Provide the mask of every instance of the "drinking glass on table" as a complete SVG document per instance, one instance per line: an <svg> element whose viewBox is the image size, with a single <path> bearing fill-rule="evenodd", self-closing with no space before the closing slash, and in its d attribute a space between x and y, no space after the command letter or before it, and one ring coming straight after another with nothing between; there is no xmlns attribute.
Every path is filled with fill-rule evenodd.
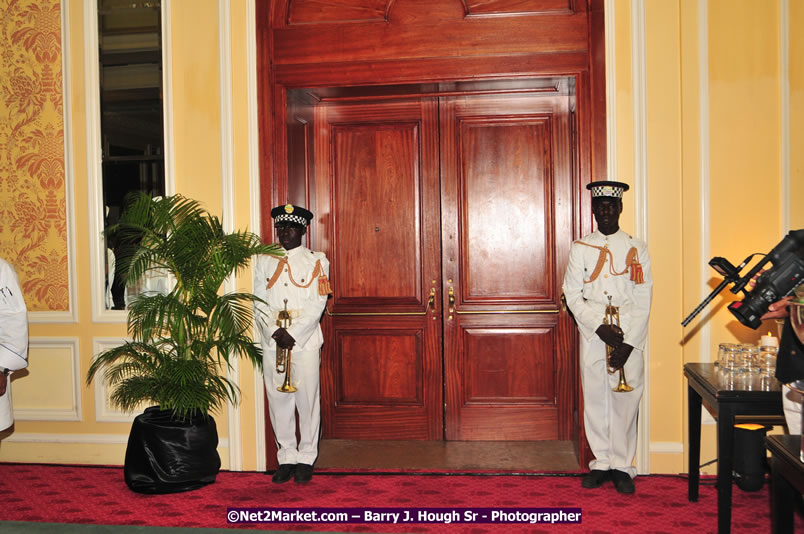
<svg viewBox="0 0 804 534"><path fill-rule="evenodd" d="M722 343L718 345L717 354L717 361L714 363L722 369L736 370L737 366L737 358L740 353L740 346L736 343Z"/></svg>
<svg viewBox="0 0 804 534"><path fill-rule="evenodd" d="M775 376L778 347L768 346L762 346L759 351L759 358L760 372L764 375L771 376Z"/></svg>
<svg viewBox="0 0 804 534"><path fill-rule="evenodd" d="M735 389L748 391L759 390L763 390L763 376L758 373L752 372L740 372L736 374L735 385Z"/></svg>
<svg viewBox="0 0 804 534"><path fill-rule="evenodd" d="M732 343L719 343L718 360L719 367L725 371L733 372L738 371L740 359L742 354L740 345Z"/></svg>
<svg viewBox="0 0 804 534"><path fill-rule="evenodd" d="M737 385L735 380L738 375L739 374L735 372L726 368L721 367L717 370L716 375L717 382L720 388L724 390L730 390L740 389Z"/></svg>
<svg viewBox="0 0 804 534"><path fill-rule="evenodd" d="M739 368L741 372L752 374L759 374L760 370L759 349L756 345L745 344L741 346L741 352Z"/></svg>

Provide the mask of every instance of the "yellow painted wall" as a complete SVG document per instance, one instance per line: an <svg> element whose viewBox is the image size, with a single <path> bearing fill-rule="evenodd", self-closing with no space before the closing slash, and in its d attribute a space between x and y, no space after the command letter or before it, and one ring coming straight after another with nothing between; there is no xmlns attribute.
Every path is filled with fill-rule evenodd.
<svg viewBox="0 0 804 534"><path fill-rule="evenodd" d="M804 228L804 152L800 149L804 144L804 87L804 34L801 30L804 26L804 3L800 0L791 0L789 10L789 59L788 63L790 87L790 193L788 198L790 214L790 228L795 229Z"/></svg>
<svg viewBox="0 0 804 534"><path fill-rule="evenodd" d="M176 192L200 200L211 213L220 215L222 211L222 197L223 177L221 167L221 154L220 71L218 37L218 2L214 0L185 1L171 2L172 39L173 109L175 180ZM228 432L228 422L226 414L215 414L219 436L226 436Z"/></svg>
<svg viewBox="0 0 804 534"><path fill-rule="evenodd" d="M259 232L259 228L251 228L251 209L249 151L249 125L248 92L249 70L255 67L248 64L248 38L246 2L234 2L231 7L232 85L233 159L235 197L235 227ZM257 425L264 425L264 419L256 420L256 402L263 403L263 396L261 388L258 397L253 386L255 380L262 381L262 374L250 365L244 363L240 368L241 399L240 422L240 436L244 468L251 469L256 468L257 448ZM249 268L241 274L237 281L237 287L251 289L252 272ZM256 82L256 70L252 76ZM272 439L268 429L268 439Z"/></svg>
<svg viewBox="0 0 804 534"><path fill-rule="evenodd" d="M175 175L176 191L204 201L207 208L214 213L221 213L221 137L219 57L218 36L218 0L172 1L173 100Z"/></svg>
<svg viewBox="0 0 804 534"><path fill-rule="evenodd" d="M723 307L732 294L722 295L685 330L679 324L709 290L702 287L702 276L716 281L706 262L718 254L738 263L750 252L767 252L783 235L782 209L787 202L791 228L804 228L804 154L795 149L804 142L804 37L794 29L804 27L804 1L790 0L790 196L782 200L780 24L781 0L708 0L706 32L708 95L701 103L699 0L647 0L645 6L647 129L647 232L656 283L649 345L650 464L652 472L685 472L686 414L686 383L682 375L682 363L707 360L719 341L754 340L761 334L739 326ZM77 321L32 323L31 372L14 380L18 408L29 415L53 413L63 420L18 420L14 432L0 435L0 461L20 461L121 464L130 423L98 421L105 408L96 408L95 388L82 383L97 338L124 337L125 324L93 322L90 295L89 191L87 181L87 159L83 3L77 0L66 1L70 101L65 103L73 116L68 133L71 150L76 253L73 259L78 300ZM201 200L213 213L222 212L224 177L221 129L230 121L233 135L231 163L236 228L248 228L251 219L248 86L247 29L247 0L230 1L231 91L231 121L221 115L218 0L170 0L173 146L176 191ZM635 184L634 70L631 0L614 0L616 36L616 152L619 179ZM243 361L238 369L242 396L238 425L231 425L226 413L216 415L221 439L228 439L230 428L240 428L236 441L243 470L258 466L257 438L262 399L255 394L255 372ZM705 425L701 461L715 458L714 425ZM633 231L639 218L634 203L628 203L621 225ZM702 120L709 123L708 166L703 168ZM236 287L250 289L250 272L238 278ZM224 467L229 465L230 451L225 446L220 449ZM708 175L708 196L702 195L702 179ZM708 251L701 250L705 237L709 243ZM47 369L58 368L58 378Z"/></svg>
<svg viewBox="0 0 804 534"><path fill-rule="evenodd" d="M681 374L684 362L709 361L718 343L726 341L755 342L764 330L776 327L772 322L756 331L745 328L724 307L738 297L725 290L685 329L679 323L721 280L706 264L712 256L723 256L737 264L752 252L767 252L784 236L783 210L790 210L790 228L803 228L804 194L801 156L791 149L790 197L782 199L781 2L758 2L751 0L694 0L662 1L645 1L648 193L648 235L655 281L650 336L650 471L655 472L686 472L686 381ZM628 115L633 106L633 95L620 84L632 82L629 78L633 42L625 27L633 18L630 2L616 0L617 36L618 125L618 169L627 180L628 162L635 157ZM801 140L804 112L801 89L803 49L800 36L792 37L802 22L802 2L791 1L790 26L791 147ZM716 458L714 426L710 421L703 429L702 463ZM708 124L708 137L702 138L702 128ZM706 18L701 18L700 5L704 5Z"/></svg>
<svg viewBox="0 0 804 534"><path fill-rule="evenodd" d="M647 240L650 246L654 284L649 340L650 414L650 442L669 443L676 441L683 420L681 404L668 403L682 387L681 365L682 351L678 341L681 336L680 316L683 312L678 289L684 283L680 252L685 235L681 230L683 216L681 207L682 191L679 180L682 173L682 160L680 69L681 55L679 26L681 13L676 2L654 2L646 5L645 13L647 70L646 74L647 114L648 229ZM674 404L673 409L666 408Z"/></svg>

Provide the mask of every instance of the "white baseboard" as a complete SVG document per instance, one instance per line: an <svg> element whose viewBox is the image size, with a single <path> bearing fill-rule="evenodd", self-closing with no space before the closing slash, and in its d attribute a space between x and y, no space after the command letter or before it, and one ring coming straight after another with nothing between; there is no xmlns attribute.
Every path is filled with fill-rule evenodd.
<svg viewBox="0 0 804 534"><path fill-rule="evenodd" d="M128 441L128 434L62 434L40 433L31 433L13 432L8 437L3 438L3 442L14 443L34 443L87 444L126 444ZM229 448L229 441L226 437L219 440L218 448Z"/></svg>
<svg viewBox="0 0 804 534"><path fill-rule="evenodd" d="M649 452L653 454L654 453L665 454L680 454L684 452L685 448L683 443L679 442L651 442L649 445Z"/></svg>

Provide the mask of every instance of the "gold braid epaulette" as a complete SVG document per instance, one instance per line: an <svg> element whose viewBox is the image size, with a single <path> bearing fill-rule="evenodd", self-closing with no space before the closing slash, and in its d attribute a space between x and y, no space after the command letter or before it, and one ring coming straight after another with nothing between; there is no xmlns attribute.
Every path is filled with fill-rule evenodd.
<svg viewBox="0 0 804 534"><path fill-rule="evenodd" d="M283 269L286 265L288 272L290 282L297 287L302 288L308 288L312 284L314 280L318 279L318 291L319 295L327 295L332 293L331 286L321 264L320 260L317 260L310 280L307 284L301 284L295 281L292 274L292 270L289 264L286 255L278 261L277 267L272 277L268 279L266 289L271 289L280 277Z"/></svg>
<svg viewBox="0 0 804 534"><path fill-rule="evenodd" d="M579 240L576 243L600 250L600 253L595 267L591 275L589 280L584 280L584 283L590 283L595 281L599 276L603 268L607 254L610 259L609 266L609 272L614 276L620 276L630 271L630 280L635 282L635 284L640 284L644 283L644 277L641 264L639 262L637 247L631 247L627 254L625 262L626 267L624 271L618 272L614 269L614 262L612 252L606 247L602 247L583 242Z"/></svg>

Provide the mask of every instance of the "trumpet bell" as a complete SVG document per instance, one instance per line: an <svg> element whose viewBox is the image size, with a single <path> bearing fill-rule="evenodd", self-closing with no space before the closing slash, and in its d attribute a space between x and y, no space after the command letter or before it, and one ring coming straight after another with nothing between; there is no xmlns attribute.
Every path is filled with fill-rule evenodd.
<svg viewBox="0 0 804 534"><path fill-rule="evenodd" d="M286 380L281 386L277 388L277 391L285 393L292 393L297 391L297 388L292 385Z"/></svg>
<svg viewBox="0 0 804 534"><path fill-rule="evenodd" d="M277 347L277 364L276 373L284 373L284 380L281 386L277 387L277 391L285 393L292 393L298 390L291 384L291 363L292 353L291 349L281 349ZM282 351L281 366L279 364L279 352Z"/></svg>
<svg viewBox="0 0 804 534"><path fill-rule="evenodd" d="M624 370L620 367L619 380L618 385L612 390L615 392L628 392L633 391L633 387L632 387L626 382Z"/></svg>
<svg viewBox="0 0 804 534"><path fill-rule="evenodd" d="M604 324L620 327L619 308L611 305L612 296L608 296L609 303L606 307L605 314L603 321ZM633 391L633 387L628 384L626 380L624 370L623 368L619 368L619 380L618 385L611 391L618 392L628 392ZM613 350L610 346L606 345L606 365L608 373L612 374L618 370L609 366L609 359Z"/></svg>
<svg viewBox="0 0 804 534"><path fill-rule="evenodd" d="M293 386L291 382L290 361L290 351L288 351L287 356L285 363L285 374L283 383L281 386L277 387L277 391L285 393L292 393L297 391L297 388Z"/></svg>

